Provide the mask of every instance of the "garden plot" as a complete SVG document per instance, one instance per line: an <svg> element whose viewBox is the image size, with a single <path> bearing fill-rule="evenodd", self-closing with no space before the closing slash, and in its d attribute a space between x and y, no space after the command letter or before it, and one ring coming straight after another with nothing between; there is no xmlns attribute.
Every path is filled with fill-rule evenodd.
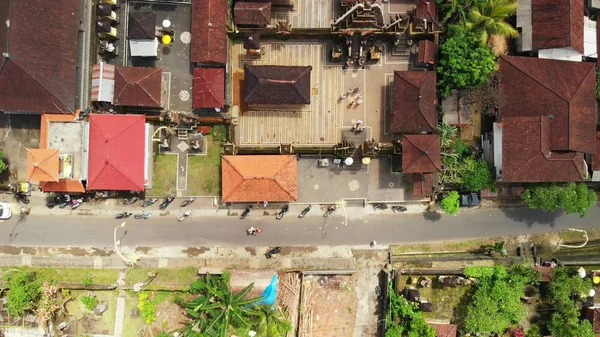
<svg viewBox="0 0 600 337"><path fill-rule="evenodd" d="M168 332L176 330L183 327L182 322L186 321L183 309L178 305L174 303L174 299L178 296L183 296L183 293L176 292L156 291L143 291L138 293L132 292L126 292L126 298L125 317L123 335L125 337L134 336L145 337L156 336L161 332Z"/></svg>
<svg viewBox="0 0 600 337"><path fill-rule="evenodd" d="M108 335L112 335L114 331L117 291L97 291L93 292L76 290L78 291L71 291L72 298L65 306L67 311L65 316L57 320L58 323L65 321L69 322L69 332L76 335L90 335L95 334ZM97 307L106 305L105 310L101 313L93 309L89 310L81 299L92 294L97 300Z"/></svg>
<svg viewBox="0 0 600 337"><path fill-rule="evenodd" d="M354 275L303 275L301 288L300 307L299 336L304 337L335 337L352 336L354 328L357 301L355 289L356 280Z"/></svg>

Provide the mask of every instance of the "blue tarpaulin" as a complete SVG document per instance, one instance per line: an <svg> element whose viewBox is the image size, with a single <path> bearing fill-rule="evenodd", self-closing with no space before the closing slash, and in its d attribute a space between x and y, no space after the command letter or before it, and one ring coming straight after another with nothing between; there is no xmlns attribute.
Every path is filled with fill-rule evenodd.
<svg viewBox="0 0 600 337"><path fill-rule="evenodd" d="M265 304L272 306L275 304L277 296L277 289L278 277L276 273L272 278L271 282L265 289L262 293L261 296L264 298L257 302L256 301L256 305Z"/></svg>

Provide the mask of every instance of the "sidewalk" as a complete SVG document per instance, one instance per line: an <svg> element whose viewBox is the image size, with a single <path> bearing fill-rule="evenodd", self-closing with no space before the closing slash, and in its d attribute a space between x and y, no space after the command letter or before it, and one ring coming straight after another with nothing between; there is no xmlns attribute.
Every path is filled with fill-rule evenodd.
<svg viewBox="0 0 600 337"><path fill-rule="evenodd" d="M41 192L33 191L28 205L21 204L21 207L30 209L30 214L41 215L54 215L63 216L67 215L86 216L112 216L125 211L136 214L143 213L150 213L152 217L169 215L177 216L188 210L192 210L194 215L219 217L241 214L249 204L238 204L231 206L220 205L217 197L198 197L189 207L179 208L180 203L186 198L176 198L166 210L162 211L157 208L163 199L159 198L158 202L151 206L144 208L140 206L143 201L139 201L133 205L123 205L123 199L111 199L87 201L77 209L72 211L69 205L63 209L56 207L50 209L45 206L47 195ZM354 219L373 214L394 214L390 207L386 210L375 210L370 204L365 207L354 205L349 205L344 208L348 219ZM286 203L269 203L265 208L261 202L259 205L254 204L253 216L275 216ZM413 214L427 212L428 203L401 204L408 209L404 214ZM308 204L295 204L289 203L289 212L286 216L297 216ZM313 204L312 208L307 217L322 216L325 211L326 205ZM0 202L7 202L15 205L13 212L18 215L18 205L12 194L0 194ZM339 207L335 214L342 214L343 208Z"/></svg>

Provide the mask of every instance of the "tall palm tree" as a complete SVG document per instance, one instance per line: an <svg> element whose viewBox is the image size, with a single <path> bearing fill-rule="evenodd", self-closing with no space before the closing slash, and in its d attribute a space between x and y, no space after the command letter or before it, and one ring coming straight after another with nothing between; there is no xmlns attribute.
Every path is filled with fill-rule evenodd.
<svg viewBox="0 0 600 337"><path fill-rule="evenodd" d="M263 297L246 298L247 294L252 290L253 284L246 286L243 290L238 293L232 292L229 288L229 274L225 273L223 275L217 276L212 276L208 274L203 278L198 279L192 286L194 292L200 294L193 301L185 301L180 298L176 298L176 303L180 304L185 310L188 316L191 318L187 325L180 331L183 337L228 337L231 330L250 327L251 323L251 317L258 313L251 305Z"/></svg>
<svg viewBox="0 0 600 337"><path fill-rule="evenodd" d="M281 310L275 310L270 306L264 304L256 307L256 316L253 317L253 328L257 333L256 337L286 337L288 332L291 331L291 324L282 314Z"/></svg>
<svg viewBox="0 0 600 337"><path fill-rule="evenodd" d="M518 37L518 31L504 20L516 13L518 3L514 0L487 0L486 2L476 3L467 15L466 28L477 36L482 44L486 44L490 36L494 34L502 35L510 37Z"/></svg>

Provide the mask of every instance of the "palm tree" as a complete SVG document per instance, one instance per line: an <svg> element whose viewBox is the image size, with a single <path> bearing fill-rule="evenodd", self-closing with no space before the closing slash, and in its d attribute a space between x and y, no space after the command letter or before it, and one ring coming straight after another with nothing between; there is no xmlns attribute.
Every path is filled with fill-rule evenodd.
<svg viewBox="0 0 600 337"><path fill-rule="evenodd" d="M467 16L466 28L477 36L482 44L486 44L491 35L496 34L511 37L518 37L518 31L504 20L517 12L518 3L514 0L487 0L486 2L476 3L471 9Z"/></svg>
<svg viewBox="0 0 600 337"><path fill-rule="evenodd" d="M456 137L459 130L455 127L450 125L445 122L442 122L437 125L437 131L440 136L441 140L441 145L442 149L446 149L450 147L451 146L453 141Z"/></svg>
<svg viewBox="0 0 600 337"><path fill-rule="evenodd" d="M229 274L225 272L222 276L212 276L208 274L203 278L201 278L192 284L191 291L200 294L193 300L188 302L180 298L176 298L176 303L180 304L185 310L188 316L191 318L188 324L180 330L183 337L224 337L229 336L229 332L235 329L241 329L250 327L251 323L251 317L256 315L257 311L250 305L258 301L263 297L245 298L252 289L255 284L250 284L238 293L232 292L229 288Z"/></svg>
<svg viewBox="0 0 600 337"><path fill-rule="evenodd" d="M256 316L253 317L253 328L257 333L256 337L285 337L290 330L291 332L291 324L284 316L281 310L274 310L271 306L263 304L255 308L257 312Z"/></svg>

